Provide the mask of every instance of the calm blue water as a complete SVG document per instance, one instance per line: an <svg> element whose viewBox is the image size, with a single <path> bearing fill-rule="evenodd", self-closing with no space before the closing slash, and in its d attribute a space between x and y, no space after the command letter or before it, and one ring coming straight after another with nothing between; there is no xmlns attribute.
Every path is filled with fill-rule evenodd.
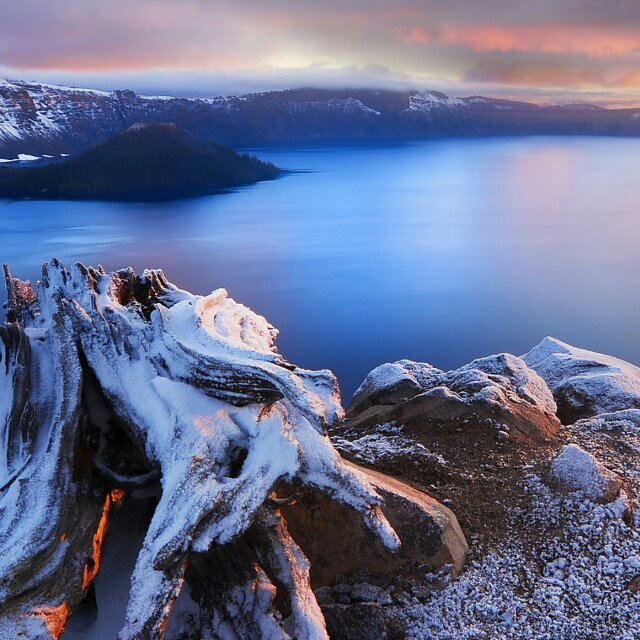
<svg viewBox="0 0 640 640"><path fill-rule="evenodd" d="M176 284L202 294L222 285L237 299L264 315L281 330L279 349L288 359L308 368L330 367L338 375L346 401L367 372L379 363L406 357L449 368L496 351L524 352L548 333L575 344L640 362L640 139L538 137L534 138L447 140L398 146L257 151L258 155L288 169L305 171L224 195L162 204L0 202L0 260L10 262L15 276L34 278L42 261L54 256L68 262L79 260L113 269L125 266L162 267Z"/></svg>

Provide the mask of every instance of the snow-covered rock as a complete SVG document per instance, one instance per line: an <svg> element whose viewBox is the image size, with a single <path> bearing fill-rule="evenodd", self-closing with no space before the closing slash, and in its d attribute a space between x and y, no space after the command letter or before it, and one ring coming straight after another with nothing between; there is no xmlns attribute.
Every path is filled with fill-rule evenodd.
<svg viewBox="0 0 640 640"><path fill-rule="evenodd" d="M287 585L297 638L327 638L322 616L309 584L309 562L289 533L271 496L277 483L289 482L321 492L354 510L387 549L397 549L399 540L381 510L382 499L363 474L345 464L331 444L325 429L342 415L337 384L330 371L306 371L287 363L274 349L275 329L263 318L229 298L222 288L206 296L195 296L168 283L161 271L146 271L138 277L130 268L109 274L77 263L68 270L56 260L43 267L42 278L35 290L6 271L9 322L0 328L0 630L3 617L63 617L82 599L98 570L102 538L114 498L102 476L117 484L135 473L126 463L134 450L143 466L160 476L161 493L132 576L126 624L120 634L122 640L161 637L172 605L184 583L187 558L255 531L270 551L261 562L260 592L254 583L227 585L230 599L238 589L262 595L254 608L247 604L243 621L249 637L260 637L259 629L269 627L272 638L284 638L273 603L274 579ZM118 454L109 444L116 424L127 444ZM234 615L221 606L217 621L234 629Z"/></svg>
<svg viewBox="0 0 640 640"><path fill-rule="evenodd" d="M380 366L370 373L356 393L347 413L349 427L370 426L387 422L398 422L419 417L440 421L459 420L472 414L484 420L492 420L501 428L505 423L515 439L545 438L556 432L559 427L554 399L545 382L518 357L508 354L499 354L476 360L456 370L444 372L429 365L405 360Z"/></svg>
<svg viewBox="0 0 640 640"><path fill-rule="evenodd" d="M428 113L435 109L453 109L467 106L473 103L474 98L461 98L449 96L440 92L430 91L424 91L409 96L409 105L408 110L413 112Z"/></svg>
<svg viewBox="0 0 640 640"><path fill-rule="evenodd" d="M384 363L371 371L353 395L349 410L355 413L377 404L386 405L397 404L417 395L442 378L444 372L426 363L420 363L407 360L401 360L393 363Z"/></svg>
<svg viewBox="0 0 640 640"><path fill-rule="evenodd" d="M621 430L620 438L624 438L629 432L640 433L640 409L627 409L608 413L603 413L589 418L585 418L578 421L573 425L573 430L581 430L588 431L592 430L613 431Z"/></svg>
<svg viewBox="0 0 640 640"><path fill-rule="evenodd" d="M523 356L523 360L543 378L553 393L558 407L558 414L563 423L568 424L578 419L604 413L633 408L640 408L640 368L634 365L614 357L574 347L552 337L546 337L543 341Z"/></svg>
<svg viewBox="0 0 640 640"><path fill-rule="evenodd" d="M551 468L551 478L554 484L563 492L578 492L594 502L611 502L616 499L622 486L622 480L613 472L608 469L592 455L575 444L570 444L563 447L560 453L553 462Z"/></svg>

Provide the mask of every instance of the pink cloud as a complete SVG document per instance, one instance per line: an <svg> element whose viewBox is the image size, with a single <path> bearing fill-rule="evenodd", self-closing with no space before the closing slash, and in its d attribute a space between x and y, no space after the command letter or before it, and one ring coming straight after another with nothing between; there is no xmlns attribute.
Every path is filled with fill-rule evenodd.
<svg viewBox="0 0 640 640"><path fill-rule="evenodd" d="M515 51L556 54L579 55L597 58L605 58L640 53L640 28L636 27L608 29L592 25L548 24L529 26L524 25L514 26L484 25L461 26L451 24L441 26L437 41L443 44L466 47L475 51Z"/></svg>

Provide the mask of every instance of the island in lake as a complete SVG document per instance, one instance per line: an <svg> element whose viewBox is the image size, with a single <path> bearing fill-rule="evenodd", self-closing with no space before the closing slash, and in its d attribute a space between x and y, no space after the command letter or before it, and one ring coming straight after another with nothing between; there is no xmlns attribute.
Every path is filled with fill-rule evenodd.
<svg viewBox="0 0 640 640"><path fill-rule="evenodd" d="M0 172L0 198L14 198L90 200L159 200L206 195L230 188L238 187L276 178L281 172L278 168L251 155L237 153L232 149L197 137L176 125L168 124L136 124L82 154L61 162L30 168L3 168Z"/></svg>

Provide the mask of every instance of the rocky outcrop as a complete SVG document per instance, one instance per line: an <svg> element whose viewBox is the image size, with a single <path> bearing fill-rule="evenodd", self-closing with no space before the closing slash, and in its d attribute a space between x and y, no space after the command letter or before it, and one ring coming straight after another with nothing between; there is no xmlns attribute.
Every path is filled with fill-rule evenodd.
<svg viewBox="0 0 640 640"><path fill-rule="evenodd" d="M285 638L281 610L291 612L290 625L296 638L327 638L324 621L310 585L310 563L287 528L276 486L284 482L315 491L354 510L385 549L396 550L398 537L380 509L384 499L363 474L343 462L331 444L325 430L342 414L335 379L329 371L305 371L286 362L274 351L275 328L218 289L208 296L194 296L168 283L160 271L146 271L139 277L129 269L110 274L78 264L68 269L55 260L45 267L36 289L7 275L10 322L0 329L0 442L0 628L32 638L60 636L66 617L86 593L99 567L100 549L112 501L122 498L121 483L131 487L160 480L161 493L132 576L127 616L120 639L162 638L171 608L182 589L190 559L232 543L263 549L261 555L238 558L239 570L227 572L215 610L209 609L211 624L244 637ZM238 606L238 593L250 595ZM249 580L242 563L250 563Z"/></svg>
<svg viewBox="0 0 640 640"><path fill-rule="evenodd" d="M402 583L403 600L395 601L393 590L373 588L347 580L317 591L331 631L340 634L340 625L351 624L353 640L392 639L407 637L440 640L471 637L504 638L556 638L631 637L640 622L637 601L640 567L640 537L637 530L640 487L640 408L627 408L634 395L621 392L633 385L634 367L611 358L577 350L567 346L549 360L496 356L471 363L453 372L442 372L428 365L402 361L383 366L373 371L358 391L344 421L331 431L335 444L345 456L412 483L453 508L470 545L469 560L462 573L435 590L433 573L420 583ZM554 415L553 372L559 369L562 382L565 364L573 374L570 385L585 384L589 392L576 407L599 413L562 426ZM561 415L567 387L558 386L556 398ZM527 417L528 432L517 427L518 410ZM363 621L368 617L380 632L372 636ZM553 353L559 342L548 339Z"/></svg>
<svg viewBox="0 0 640 640"><path fill-rule="evenodd" d="M586 350L577 348L551 337L548 337L522 357L529 367L537 372L545 381L553 393L558 407L558 414L563 424L570 424L579 419L603 413L635 408L640 408L640 368L617 358Z"/></svg>
<svg viewBox="0 0 640 640"><path fill-rule="evenodd" d="M436 571L456 576L462 568L469 547L453 513L434 499L388 476L347 464L354 472L363 476L385 500L385 513L401 541L401 547L392 554L347 506L339 505L322 493L281 483L277 488L282 515L289 535L308 560L309 578L327 624L327 629L332 640L388 639L392 628L402 629L402 623L389 614L390 605L403 598L402 581L424 582L426 573ZM230 628L224 608L234 604L233 627L239 638L269 637L274 630L264 626L257 633L254 621L255 611L279 603L284 629L293 637L297 637L293 624L295 609L281 604L288 589L288 582L279 574L271 575L277 588L258 567L266 566L265 558L276 558L280 552L261 519L257 519L246 534L224 545L213 547L204 554L192 554L186 574L191 596L198 602L200 627L192 632L201 635L210 628L224 637L224 628Z"/></svg>
<svg viewBox="0 0 640 640"><path fill-rule="evenodd" d="M435 571L447 566L454 575L462 569L468 548L464 535L452 511L429 496L385 474L346 463L351 468L364 475L368 481L384 499L386 515L401 541L401 548L392 556L349 511L318 493L307 493L294 505L282 509L290 530L312 563L311 581L314 587L331 586L339 575L348 576L364 571L371 575L404 576L420 576L429 571Z"/></svg>
<svg viewBox="0 0 640 640"><path fill-rule="evenodd" d="M462 421L471 417L475 420L489 420L502 427L503 432L516 440L541 440L556 433L560 425L555 413L556 407L553 397L543 380L518 357L506 353L479 359L454 371L444 372L429 365L405 360L379 367L371 372L357 391L347 412L347 425L352 428L364 428L385 422L401 422L421 417L440 422Z"/></svg>
<svg viewBox="0 0 640 640"><path fill-rule="evenodd" d="M588 499L597 502L613 502L617 497L622 486L622 480L618 475L608 469L591 454L585 451L575 444L569 444L564 447L552 463L550 477L553 484L562 492L578 492Z"/></svg>

